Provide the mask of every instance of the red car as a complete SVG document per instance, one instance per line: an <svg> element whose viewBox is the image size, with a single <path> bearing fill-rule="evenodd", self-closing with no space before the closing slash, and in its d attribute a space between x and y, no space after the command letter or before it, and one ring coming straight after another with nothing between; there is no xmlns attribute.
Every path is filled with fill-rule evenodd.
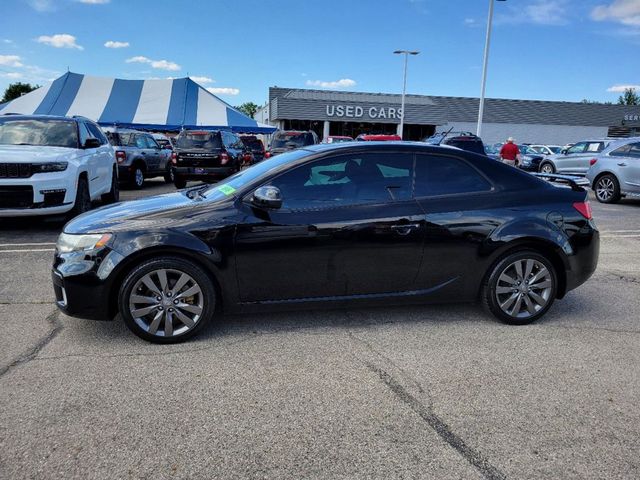
<svg viewBox="0 0 640 480"><path fill-rule="evenodd" d="M400 136L396 134L359 134L355 141L400 141L402 140Z"/></svg>

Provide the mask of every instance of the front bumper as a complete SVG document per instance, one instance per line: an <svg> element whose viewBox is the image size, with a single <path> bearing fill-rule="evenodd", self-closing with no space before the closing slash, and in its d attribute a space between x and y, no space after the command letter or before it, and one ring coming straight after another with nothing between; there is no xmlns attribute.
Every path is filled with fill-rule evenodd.
<svg viewBox="0 0 640 480"><path fill-rule="evenodd" d="M113 279L109 276L124 257L112 250L106 248L94 254L86 252L75 252L64 254L56 253L53 268L51 274L56 303L59 309L69 316L95 320L112 320L116 312L110 298L111 284Z"/></svg>
<svg viewBox="0 0 640 480"><path fill-rule="evenodd" d="M39 173L33 175L29 178L0 178L0 217L11 217L45 215L52 215L65 213L72 209L75 200L77 185L77 176L68 169L61 172ZM18 194L24 201L15 202Z"/></svg>

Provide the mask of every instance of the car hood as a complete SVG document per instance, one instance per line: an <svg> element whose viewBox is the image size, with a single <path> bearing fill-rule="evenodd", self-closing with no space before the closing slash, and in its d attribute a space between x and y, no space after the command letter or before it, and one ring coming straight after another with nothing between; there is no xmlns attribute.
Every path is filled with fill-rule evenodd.
<svg viewBox="0 0 640 480"><path fill-rule="evenodd" d="M7 161L24 163L31 162L36 162L55 161L59 159L63 156L67 156L76 150L70 148L62 147L36 146L26 145L0 145L0 158Z"/></svg>
<svg viewBox="0 0 640 480"><path fill-rule="evenodd" d="M135 231L171 228L178 228L182 225L193 222L196 217L206 214L209 221L213 221L218 211L221 218L229 211L229 207L233 204L233 197L215 201L192 199L187 196L188 190L182 190L177 192L149 197L138 200L117 203L88 212L77 217L65 225L64 232L74 234L99 233L115 233L119 231Z"/></svg>

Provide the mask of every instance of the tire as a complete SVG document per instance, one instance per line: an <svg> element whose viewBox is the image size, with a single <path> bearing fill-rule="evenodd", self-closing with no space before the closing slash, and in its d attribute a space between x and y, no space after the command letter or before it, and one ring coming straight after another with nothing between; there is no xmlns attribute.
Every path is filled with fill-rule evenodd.
<svg viewBox="0 0 640 480"><path fill-rule="evenodd" d="M130 186L135 189L139 189L143 188L145 179L144 178L144 171L142 165L137 164L132 168L134 168L131 174L130 182Z"/></svg>
<svg viewBox="0 0 640 480"><path fill-rule="evenodd" d="M174 171L169 162L167 168L167 169L164 175L164 178L165 182L169 184L174 183Z"/></svg>
<svg viewBox="0 0 640 480"><path fill-rule="evenodd" d="M106 194L102 195L102 202L105 204L110 204L115 203L119 201L119 185L116 167L114 167L112 175L111 186L110 191Z"/></svg>
<svg viewBox="0 0 640 480"><path fill-rule="evenodd" d="M544 256L534 251L526 250L508 254L497 261L490 269L482 288L482 299L484 307L503 323L514 325L523 325L531 323L543 316L549 309L555 300L557 292L557 275L553 264ZM525 282L533 280L530 285Z"/></svg>
<svg viewBox="0 0 640 480"><path fill-rule="evenodd" d="M77 216L90 210L92 205L91 200L88 183L85 177L80 177L78 181L75 201L73 207L68 214L68 219L74 218Z"/></svg>
<svg viewBox="0 0 640 480"><path fill-rule="evenodd" d="M137 336L152 343L176 343L184 341L194 336L210 322L214 315L216 303L216 292L210 277L198 266L192 262L178 257L160 256L136 266L126 277L118 293L118 309L127 327ZM150 289L149 285L155 286L155 291ZM190 297L183 296L191 292ZM177 283L182 283L175 290Z"/></svg>
<svg viewBox="0 0 640 480"><path fill-rule="evenodd" d="M593 189L598 202L606 204L613 204L618 202L621 197L620 185L616 177L611 174L605 174L597 178Z"/></svg>
<svg viewBox="0 0 640 480"><path fill-rule="evenodd" d="M547 162L543 162L540 167L540 173L552 174L556 172L556 170L552 163Z"/></svg>
<svg viewBox="0 0 640 480"><path fill-rule="evenodd" d="M176 175L174 175L174 180L173 182L175 186L177 189L181 189L186 187L187 181L183 178Z"/></svg>

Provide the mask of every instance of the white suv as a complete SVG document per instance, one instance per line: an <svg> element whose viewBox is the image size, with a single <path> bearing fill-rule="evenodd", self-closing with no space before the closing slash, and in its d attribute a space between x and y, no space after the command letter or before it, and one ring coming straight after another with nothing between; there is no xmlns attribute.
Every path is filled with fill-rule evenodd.
<svg viewBox="0 0 640 480"><path fill-rule="evenodd" d="M74 216L91 209L91 201L101 199L106 203L117 202L119 197L117 170L114 152L107 139L97 124L85 118L77 117L4 115L0 117L0 217L9 217L58 214L67 213Z"/></svg>

